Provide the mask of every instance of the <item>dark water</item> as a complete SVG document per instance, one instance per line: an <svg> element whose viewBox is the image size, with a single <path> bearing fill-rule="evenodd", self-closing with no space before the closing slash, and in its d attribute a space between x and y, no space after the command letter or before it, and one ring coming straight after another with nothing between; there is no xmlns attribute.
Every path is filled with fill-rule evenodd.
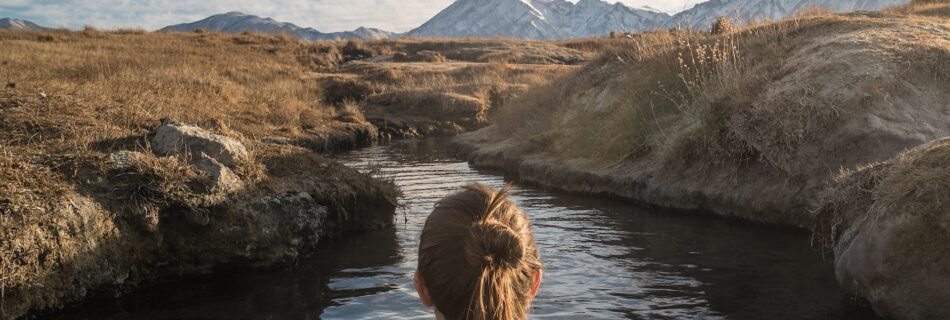
<svg viewBox="0 0 950 320"><path fill-rule="evenodd" d="M627 203L552 193L534 188L517 186L513 198L530 217L546 269L544 285L535 301L532 318L580 319L875 319L872 311L844 294L835 281L831 264L810 247L806 232L732 221L705 215L646 210ZM398 183L405 194L395 229L361 235L327 243L313 259L305 260L284 270L238 273L157 286L115 301L99 302L67 311L61 318L97 319L433 319L433 315L418 302L412 283L419 231L434 202L458 186L475 181L498 187L505 182L499 175L473 170L469 165L446 154L443 140L404 141L365 149L342 156L341 160L355 167L378 166Z"/></svg>

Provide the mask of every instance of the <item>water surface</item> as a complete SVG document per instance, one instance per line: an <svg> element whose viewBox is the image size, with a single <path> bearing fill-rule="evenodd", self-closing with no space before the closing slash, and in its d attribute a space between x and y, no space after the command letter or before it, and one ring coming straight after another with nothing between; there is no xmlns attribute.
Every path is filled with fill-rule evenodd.
<svg viewBox="0 0 950 320"><path fill-rule="evenodd" d="M534 304L533 319L875 319L872 311L843 292L835 282L832 265L809 246L808 235L801 231L729 220L708 215L647 209L630 203L554 193L530 187L516 186L512 199L528 214L546 267L544 283ZM459 186L475 181L500 188L505 180L495 172L480 172L447 153L445 140L429 139L418 141L402 141L355 151L339 157L341 161L358 168L376 167L397 182L404 194L394 229L347 237L325 243L316 256L281 270L237 273L146 288L128 297L69 310L63 318L100 319L433 319L432 313L419 303L412 284L419 234L424 220L436 201Z"/></svg>

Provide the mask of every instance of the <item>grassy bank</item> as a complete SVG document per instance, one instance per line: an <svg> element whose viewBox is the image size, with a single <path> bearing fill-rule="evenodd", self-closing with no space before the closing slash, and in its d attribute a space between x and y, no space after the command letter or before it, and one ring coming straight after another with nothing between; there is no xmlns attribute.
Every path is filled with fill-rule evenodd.
<svg viewBox="0 0 950 320"><path fill-rule="evenodd" d="M643 189L627 192L630 197L693 209L701 208L755 220L809 226L811 218L807 211L816 204L816 191L840 169L888 159L905 149L947 135L945 104L950 83L950 55L947 18L939 14L946 4L920 4L881 13L830 14L816 11L781 21L732 28L713 33L671 30L641 34L613 48L563 80L530 90L503 108L491 130L462 139L482 151L481 159L496 155L512 159L555 158L564 168L629 178Z"/></svg>
<svg viewBox="0 0 950 320"><path fill-rule="evenodd" d="M818 10L780 21L736 27L725 23L709 32L672 30L640 34L613 48L563 79L529 90L500 110L493 126L456 138L461 154L477 165L503 169L528 182L572 192L624 198L659 206L698 210L765 223L791 225L815 230L817 245L834 250L838 281L846 288L869 300L880 315L897 319L945 318L947 293L945 200L946 140L950 133L950 4L945 1L915 1L908 6L885 11L833 15Z"/></svg>

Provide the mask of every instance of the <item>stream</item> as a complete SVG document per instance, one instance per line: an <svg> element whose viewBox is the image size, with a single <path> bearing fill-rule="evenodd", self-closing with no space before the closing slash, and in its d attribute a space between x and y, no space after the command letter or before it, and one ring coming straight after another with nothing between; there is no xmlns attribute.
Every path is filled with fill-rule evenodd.
<svg viewBox="0 0 950 320"><path fill-rule="evenodd" d="M809 233L799 230L720 218L712 215L652 209L625 202L557 193L516 184L511 197L528 215L546 267L544 281L533 306L531 319L876 319L871 309L844 292L836 283L830 256L824 257L809 245ZM239 272L148 287L124 298L88 304L65 311L63 319L435 319L431 312L419 302L412 284L419 233L435 202L458 187L476 181L499 188L506 181L499 172L477 170L449 154L446 139L424 139L366 148L339 156L339 160L358 169L376 168L385 176L394 179L404 193L394 228L327 241L313 257L286 268L262 272Z"/></svg>

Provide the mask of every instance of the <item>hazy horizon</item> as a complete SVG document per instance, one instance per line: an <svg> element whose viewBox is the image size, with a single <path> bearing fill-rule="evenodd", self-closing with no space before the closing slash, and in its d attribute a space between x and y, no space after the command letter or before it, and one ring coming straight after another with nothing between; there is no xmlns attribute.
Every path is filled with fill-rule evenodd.
<svg viewBox="0 0 950 320"><path fill-rule="evenodd" d="M88 25L106 29L127 28L143 28L152 30L175 24L197 21L212 15L235 11L292 23L302 27L311 27L323 32L334 32L352 30L362 26L396 32L405 32L417 27L456 0L293 0L289 1L213 0L191 3L179 0L152 0L140 2L125 0L5 0L0 6L0 18L7 17L28 20L46 27L65 27L75 29ZM652 0L620 0L625 4L632 7L648 6L672 14L682 11L707 0L686 0L674 1Z"/></svg>

